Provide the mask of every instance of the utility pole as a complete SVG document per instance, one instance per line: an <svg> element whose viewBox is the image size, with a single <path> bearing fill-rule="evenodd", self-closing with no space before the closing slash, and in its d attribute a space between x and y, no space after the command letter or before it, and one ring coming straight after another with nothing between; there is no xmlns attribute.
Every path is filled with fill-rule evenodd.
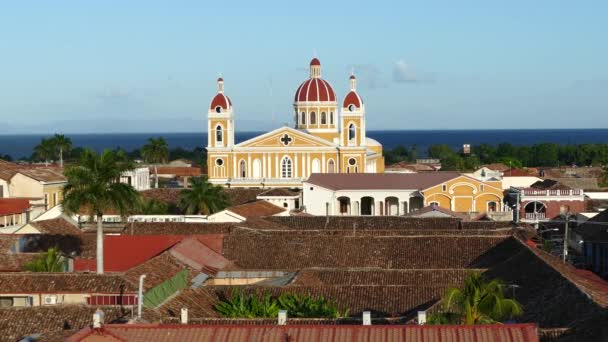
<svg viewBox="0 0 608 342"><path fill-rule="evenodd" d="M566 263L567 261L568 247L569 227L569 219L570 213L568 212L564 215L566 215L565 220L565 228L563 246L563 262Z"/></svg>

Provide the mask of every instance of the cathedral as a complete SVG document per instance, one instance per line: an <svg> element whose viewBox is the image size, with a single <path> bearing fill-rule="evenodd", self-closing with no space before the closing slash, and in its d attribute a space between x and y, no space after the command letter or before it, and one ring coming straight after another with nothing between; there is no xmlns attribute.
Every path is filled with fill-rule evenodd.
<svg viewBox="0 0 608 342"><path fill-rule="evenodd" d="M210 182L230 187L301 187L303 182L313 173L380 173L384 171L384 159L382 155L382 145L374 139L366 137L366 117L365 106L361 97L357 91L357 81L354 75L350 75L350 91L346 94L338 113L338 98L329 82L321 78L321 63L316 57L310 61L310 76L297 88L294 98L294 127L282 127L237 144L235 140L234 110L232 102L224 90L224 82L222 78L217 79L218 92L210 103L208 114L208 173Z"/></svg>

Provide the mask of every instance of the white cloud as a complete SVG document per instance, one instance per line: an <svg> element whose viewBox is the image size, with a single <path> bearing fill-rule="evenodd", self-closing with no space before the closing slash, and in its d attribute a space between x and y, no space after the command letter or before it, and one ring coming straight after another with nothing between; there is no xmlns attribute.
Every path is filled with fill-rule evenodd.
<svg viewBox="0 0 608 342"><path fill-rule="evenodd" d="M425 83L434 82L435 78L433 74L427 73L417 70L412 67L402 59L394 63L392 73L393 77L393 81L399 83Z"/></svg>

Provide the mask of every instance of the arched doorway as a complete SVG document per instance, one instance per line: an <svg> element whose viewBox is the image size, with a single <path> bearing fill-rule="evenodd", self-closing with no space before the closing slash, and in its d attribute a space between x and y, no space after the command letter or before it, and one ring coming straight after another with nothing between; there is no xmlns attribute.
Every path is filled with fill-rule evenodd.
<svg viewBox="0 0 608 342"><path fill-rule="evenodd" d="M374 198L372 197L367 196L361 198L361 215L366 215L371 216L369 215L374 215L375 206L374 203Z"/></svg>
<svg viewBox="0 0 608 342"><path fill-rule="evenodd" d="M421 209L424 205L424 201L422 197L414 196L415 197L410 197L410 212Z"/></svg>
<svg viewBox="0 0 608 342"><path fill-rule="evenodd" d="M385 214L389 216L391 215L394 216L399 215L399 199L396 197L391 197L393 196L389 197L385 197Z"/></svg>
<svg viewBox="0 0 608 342"><path fill-rule="evenodd" d="M532 219L536 220L541 219L545 219L546 217L546 207L544 203L536 201L534 201L526 204L524 208L525 216L526 219Z"/></svg>
<svg viewBox="0 0 608 342"><path fill-rule="evenodd" d="M341 215L351 215L351 205L350 198L348 197L342 196L337 198L338 202L338 213Z"/></svg>

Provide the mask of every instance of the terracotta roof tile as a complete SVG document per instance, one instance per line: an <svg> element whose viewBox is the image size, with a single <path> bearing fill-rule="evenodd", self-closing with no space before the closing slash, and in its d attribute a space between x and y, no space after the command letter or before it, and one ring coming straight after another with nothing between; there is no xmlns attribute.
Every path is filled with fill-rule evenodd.
<svg viewBox="0 0 608 342"><path fill-rule="evenodd" d="M20 272L18 273L0 273L0 293L87 293L91 294L96 293L120 293L127 292L134 293L137 291L137 287L125 281L121 276L113 275L82 274L74 273L42 273Z"/></svg>
<svg viewBox="0 0 608 342"><path fill-rule="evenodd" d="M39 230L42 234L61 235L79 235L83 232L75 225L71 223L67 220L61 217L59 218L51 219L47 220L33 221L29 223L32 226Z"/></svg>
<svg viewBox="0 0 608 342"><path fill-rule="evenodd" d="M269 190L268 190L261 193L257 196L270 197L291 197L298 196L300 195L300 191L293 190L285 188L274 188Z"/></svg>
<svg viewBox="0 0 608 342"><path fill-rule="evenodd" d="M245 218L256 217L260 217L271 216L282 213L287 210L264 200L257 200L257 201L230 207L225 209Z"/></svg>
<svg viewBox="0 0 608 342"><path fill-rule="evenodd" d="M94 333L131 341L145 341L156 340L159 336L163 336L162 341L215 341L219 342L228 341L276 341L291 340L291 337L297 337L297 342L329 341L358 341L362 342L381 341L444 342L538 342L536 326L532 324L504 325L453 326L439 325L435 326L397 325L374 325L370 326L352 325L292 325L278 326L270 324L266 325L191 325L186 327L177 325L107 325L101 332L88 329L82 332L82 336ZM79 341L74 338L67 341Z"/></svg>
<svg viewBox="0 0 608 342"><path fill-rule="evenodd" d="M20 168L18 172L24 175L39 181L46 182L63 182L68 181L63 174L63 170L59 168L30 168L28 169Z"/></svg>
<svg viewBox="0 0 608 342"><path fill-rule="evenodd" d="M55 306L48 306L17 308L4 308L0 309L0 330L2 333L1 339L4 341L17 341L26 336L36 333L42 334L42 341L61 341L83 328L89 326L92 322L93 313L98 309L96 307L80 305L59 305ZM116 307L104 307L105 323L118 322L125 322L132 314L125 309Z"/></svg>
<svg viewBox="0 0 608 342"><path fill-rule="evenodd" d="M381 173L377 174L369 173L345 174L312 174L307 181L307 183L323 187L332 190L360 190L372 189L376 190L387 189L395 190L396 189L425 189L438 184L442 183L459 176L460 174L456 172L434 172L430 173Z"/></svg>
<svg viewBox="0 0 608 342"><path fill-rule="evenodd" d="M185 167L174 166L170 167L157 167L158 175L172 175L181 177L184 176L188 176L192 177L201 176L202 174L201 168L197 167ZM150 167L150 173L153 174L154 172L154 167Z"/></svg>
<svg viewBox="0 0 608 342"><path fill-rule="evenodd" d="M171 222L137 222L125 225L124 234L137 235L169 235L212 234L229 234L235 225L231 223L193 223Z"/></svg>

